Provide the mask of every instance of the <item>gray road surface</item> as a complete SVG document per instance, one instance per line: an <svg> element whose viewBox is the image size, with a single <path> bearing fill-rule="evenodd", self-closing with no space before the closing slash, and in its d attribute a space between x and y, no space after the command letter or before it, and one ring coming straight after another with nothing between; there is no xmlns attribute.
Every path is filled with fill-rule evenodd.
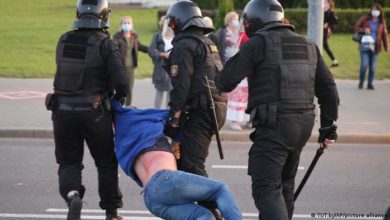
<svg viewBox="0 0 390 220"><path fill-rule="evenodd" d="M324 153L296 203L296 208L294 219L332 219L329 214L349 214L358 215L383 214L390 203L390 156L389 145L359 144L339 144ZM66 206L58 194L57 173L57 166L54 159L54 147L52 139L0 139L0 219L16 219L20 220L31 219L65 219L66 213ZM227 183L235 195L245 219L257 219L257 211L253 204L250 191L250 180L246 173L247 153L250 146L250 142L224 142L225 160L219 160L215 143L212 143L210 155L207 162L207 167L210 176ZM157 219L148 213L142 202L141 189L121 172L120 183L124 198L124 206L121 213L128 219L138 219L142 220ZM88 151L86 151L85 158L84 182L87 188L84 206L83 219L103 219L103 215L98 206L96 171ZM303 151L297 182L301 179L315 153L316 144L309 144ZM382 219L373 217L366 218L340 218L343 219Z"/></svg>

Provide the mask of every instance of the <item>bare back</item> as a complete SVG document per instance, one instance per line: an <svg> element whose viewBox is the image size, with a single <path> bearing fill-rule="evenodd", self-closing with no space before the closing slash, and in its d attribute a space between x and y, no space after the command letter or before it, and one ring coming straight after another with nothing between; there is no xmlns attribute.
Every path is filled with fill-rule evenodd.
<svg viewBox="0 0 390 220"><path fill-rule="evenodd" d="M177 170L176 160L175 159L173 154L169 152L163 151L148 151L144 153L143 153L136 159L134 167L134 170L136 174L139 178L142 183L143 186L145 187L150 178L156 173L161 170Z"/></svg>

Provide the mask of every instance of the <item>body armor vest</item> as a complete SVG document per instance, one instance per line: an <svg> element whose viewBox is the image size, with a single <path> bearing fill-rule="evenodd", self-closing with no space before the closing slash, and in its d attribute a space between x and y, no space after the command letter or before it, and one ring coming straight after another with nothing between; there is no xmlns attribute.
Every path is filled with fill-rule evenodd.
<svg viewBox="0 0 390 220"><path fill-rule="evenodd" d="M248 113L257 106L272 103L278 106L278 112L313 109L314 107L313 102L317 59L316 48L314 44L310 42L305 38L285 28L278 31L259 30L255 35L259 35L263 36L265 40L264 49L264 60L256 67L255 74L248 77L249 94Z"/></svg>
<svg viewBox="0 0 390 220"><path fill-rule="evenodd" d="M223 66L221 61L219 55L217 47L208 37L204 36L189 35L185 35L180 39L189 38L194 39L200 43L204 47L207 54L204 60L194 64L195 66L193 75L190 77L192 77L190 89L190 100L193 99L199 98L200 95L207 95L207 90L206 86L204 82L204 76L207 76L209 80L214 81L215 76L218 72L222 70ZM218 90L213 84L211 89L214 101L217 102L227 102L227 93L223 93Z"/></svg>
<svg viewBox="0 0 390 220"><path fill-rule="evenodd" d="M57 46L56 58L57 68L54 83L55 94L64 95L77 95L81 96L88 95L96 95L101 94L107 91L109 87L109 77L102 56L100 49L100 45L104 39L108 39L108 35L104 33L96 31L81 32L79 31L70 31L61 37Z"/></svg>

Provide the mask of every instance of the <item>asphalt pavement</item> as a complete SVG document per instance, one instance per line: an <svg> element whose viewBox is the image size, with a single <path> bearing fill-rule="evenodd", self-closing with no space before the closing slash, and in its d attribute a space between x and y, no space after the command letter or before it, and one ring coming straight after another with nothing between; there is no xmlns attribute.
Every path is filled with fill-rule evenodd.
<svg viewBox="0 0 390 220"><path fill-rule="evenodd" d="M375 90L357 90L357 80L336 80L341 101L339 109L338 132L339 135L338 142L343 143L369 143L390 144L390 139L390 102L389 98L390 90L390 80L378 80L374 82ZM15 138L53 138L51 116L51 112L46 110L44 104L45 93L52 92L52 79L26 79L0 78L0 137ZM133 105L139 108L153 108L155 90L150 79L136 79L134 87ZM224 141L248 141L251 129L245 129L242 131L235 131L230 129L228 121L221 130L221 136ZM310 141L315 142L318 136L318 132L319 122L317 121Z"/></svg>
<svg viewBox="0 0 390 220"><path fill-rule="evenodd" d="M389 144L339 144L323 153L296 202L293 220L327 220L331 219L362 220L383 220L383 216L390 203L390 193L389 189L390 181ZM54 155L54 143L53 139L0 138L0 220L38 220L66 219L67 207L58 192L58 185L57 166ZM225 155L224 161L219 159L216 143L212 143L210 147L210 153L205 164L210 178L219 180L227 184L231 190L240 208L244 220L253 220L258 219L258 212L254 204L251 194L251 182L247 172L248 153L251 142L231 142L227 141L223 143ZM120 169L119 174L119 183L123 196L124 207L119 209L119 213L127 220L162 220L148 213L143 201L142 189ZM86 187L86 191L83 201L82 220L89 220L104 219L104 212L99 207L98 186L97 181L98 177L93 159L86 148L83 163L83 183ZM301 157L296 179L297 186L306 172L318 146L310 142L303 150ZM357 215L365 217L353 217Z"/></svg>

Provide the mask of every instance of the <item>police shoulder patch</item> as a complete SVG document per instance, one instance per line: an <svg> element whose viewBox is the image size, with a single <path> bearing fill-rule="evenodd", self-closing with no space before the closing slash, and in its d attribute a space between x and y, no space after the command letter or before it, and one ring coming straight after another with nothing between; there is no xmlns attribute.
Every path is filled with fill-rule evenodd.
<svg viewBox="0 0 390 220"><path fill-rule="evenodd" d="M210 50L211 48L212 53L218 53L218 49L217 46L213 45L210 45Z"/></svg>
<svg viewBox="0 0 390 220"><path fill-rule="evenodd" d="M173 65L171 66L170 75L172 77L174 77L178 75L178 65Z"/></svg>

